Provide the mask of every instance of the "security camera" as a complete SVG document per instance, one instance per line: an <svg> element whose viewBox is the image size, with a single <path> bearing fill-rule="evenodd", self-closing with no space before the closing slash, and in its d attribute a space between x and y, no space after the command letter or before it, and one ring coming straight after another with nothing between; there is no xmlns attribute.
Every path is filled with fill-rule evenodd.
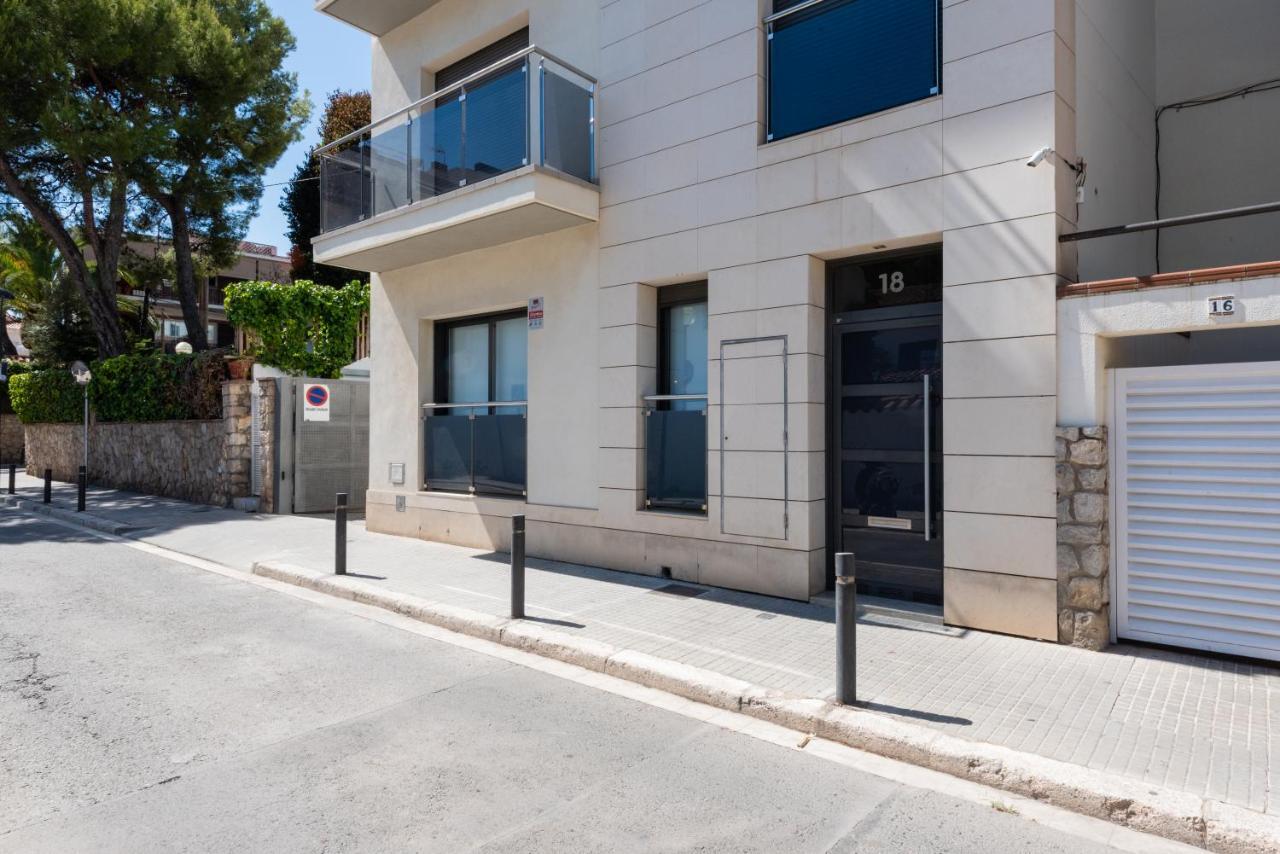
<svg viewBox="0 0 1280 854"><path fill-rule="evenodd" d="M1043 147L1037 151L1026 161L1026 165L1033 168L1037 166L1049 156L1052 151L1051 147Z"/></svg>

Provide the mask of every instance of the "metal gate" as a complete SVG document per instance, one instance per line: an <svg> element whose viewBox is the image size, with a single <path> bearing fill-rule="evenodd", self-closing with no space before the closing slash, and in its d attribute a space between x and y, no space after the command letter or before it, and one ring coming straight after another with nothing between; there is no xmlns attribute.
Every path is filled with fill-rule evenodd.
<svg viewBox="0 0 1280 854"><path fill-rule="evenodd" d="M350 509L363 509L368 481L369 435L369 383L356 381L303 378L280 379L279 435L281 439L279 484L280 494L278 513L316 513L333 511L337 492L348 493ZM318 412L304 400L307 388L318 385L324 388L324 412Z"/></svg>
<svg viewBox="0 0 1280 854"><path fill-rule="evenodd" d="M1122 637L1280 661L1280 432L1280 362L1123 369L1114 370L1114 454L1117 634Z"/></svg>

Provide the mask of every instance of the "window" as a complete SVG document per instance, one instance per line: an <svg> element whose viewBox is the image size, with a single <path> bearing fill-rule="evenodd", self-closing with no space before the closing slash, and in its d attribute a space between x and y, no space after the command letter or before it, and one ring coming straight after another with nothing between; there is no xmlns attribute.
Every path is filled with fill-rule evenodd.
<svg viewBox="0 0 1280 854"><path fill-rule="evenodd" d="M525 65L522 61L501 68L468 85L465 91L456 89L436 101L432 110L423 113L424 128L421 132L422 162L430 167L423 179L422 198L437 195L519 167L527 162L527 90ZM434 88L439 91L491 66L529 46L529 31L526 27L436 72Z"/></svg>
<svg viewBox="0 0 1280 854"><path fill-rule="evenodd" d="M670 286L659 290L658 392L646 414L646 506L701 511L706 511L708 319L705 282L690 285Z"/></svg>
<svg viewBox="0 0 1280 854"><path fill-rule="evenodd" d="M187 327L184 321L178 321L168 320L164 322L163 333L163 338L178 340L187 337ZM215 323L209 323L206 328L206 333L207 339L211 344L218 340L218 325Z"/></svg>
<svg viewBox="0 0 1280 854"><path fill-rule="evenodd" d="M768 36L768 140L784 138L930 97L940 92L940 0L819 0L815 4L800 0L774 0L774 14L766 20Z"/></svg>
<svg viewBox="0 0 1280 854"><path fill-rule="evenodd" d="M436 331L436 405L427 405L425 421L425 484L428 489L496 495L525 495L526 485L527 317L524 311L439 324Z"/></svg>
<svg viewBox="0 0 1280 854"><path fill-rule="evenodd" d="M659 357L659 394L666 395L707 395L707 357L708 329L706 287L702 282L691 286L676 286L660 290L659 311L660 352ZM670 401L670 408L680 410L697 409L706 405L704 401Z"/></svg>

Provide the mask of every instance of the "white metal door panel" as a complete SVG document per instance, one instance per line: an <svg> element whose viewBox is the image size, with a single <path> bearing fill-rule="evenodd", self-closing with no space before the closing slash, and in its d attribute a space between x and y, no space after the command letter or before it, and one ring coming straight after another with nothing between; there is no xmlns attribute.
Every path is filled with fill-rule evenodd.
<svg viewBox="0 0 1280 854"><path fill-rule="evenodd" d="M1120 637L1280 661L1280 362L1115 369L1112 416L1116 627Z"/></svg>

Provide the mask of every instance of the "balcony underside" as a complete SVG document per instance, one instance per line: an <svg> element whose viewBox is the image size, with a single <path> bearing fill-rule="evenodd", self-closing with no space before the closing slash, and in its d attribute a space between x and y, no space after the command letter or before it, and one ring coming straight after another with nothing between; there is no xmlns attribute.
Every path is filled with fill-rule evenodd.
<svg viewBox="0 0 1280 854"><path fill-rule="evenodd" d="M596 186L552 170L529 166L460 189L395 210L316 237L313 241L316 262L367 272L385 272L597 221L599 217L599 192Z"/></svg>
<svg viewBox="0 0 1280 854"><path fill-rule="evenodd" d="M367 0L317 0L316 11L343 21L374 36L382 36L436 4L438 0Z"/></svg>

